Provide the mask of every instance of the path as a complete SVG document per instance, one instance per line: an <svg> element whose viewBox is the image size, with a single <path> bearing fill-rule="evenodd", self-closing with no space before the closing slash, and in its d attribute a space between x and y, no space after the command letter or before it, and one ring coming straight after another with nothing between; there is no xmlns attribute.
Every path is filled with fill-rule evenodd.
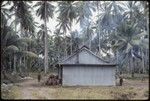
<svg viewBox="0 0 150 101"><path fill-rule="evenodd" d="M26 80L23 82L17 84L19 89L20 89L20 96L17 98L22 99L51 99L51 96L48 92L48 90L51 90L46 88L49 88L47 87L42 85L42 83L38 83L36 79L31 79L33 80Z"/></svg>

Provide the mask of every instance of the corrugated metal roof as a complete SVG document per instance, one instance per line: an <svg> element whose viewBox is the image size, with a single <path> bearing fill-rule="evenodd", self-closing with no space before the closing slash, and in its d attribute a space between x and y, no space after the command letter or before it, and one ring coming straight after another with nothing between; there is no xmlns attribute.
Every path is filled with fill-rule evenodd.
<svg viewBox="0 0 150 101"><path fill-rule="evenodd" d="M84 45L74 53L69 56L65 59L61 60L57 63L62 64L64 64L62 63L68 60L74 56L76 55L83 50L85 50L89 53L93 55L93 56L106 63L111 65L110 62L109 62L105 60L104 60L98 56L96 55L90 50L89 49L87 46Z"/></svg>

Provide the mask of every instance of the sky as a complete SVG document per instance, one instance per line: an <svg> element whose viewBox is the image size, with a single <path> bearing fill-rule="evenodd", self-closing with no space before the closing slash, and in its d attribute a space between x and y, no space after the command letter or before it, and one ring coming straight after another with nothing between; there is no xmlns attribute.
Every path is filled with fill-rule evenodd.
<svg viewBox="0 0 150 101"><path fill-rule="evenodd" d="M52 33L48 32L49 35L53 35L54 30L55 32L56 27L54 27L58 24L57 19L58 13L54 12L54 16L53 19L49 18L49 22L47 22L48 29L52 30L51 31L51 32ZM32 1L32 4L30 4L32 7L33 8L31 14L33 15L34 21L39 23L38 26L40 26L43 22L36 14L37 6L36 8L32 6L34 5L39 1ZM72 31L77 30L79 33L81 31L80 24L79 23L75 24L77 23L73 23ZM96 19L97 12L91 12L93 13L93 17L92 15L91 18L94 22ZM58 9L57 2L53 1L52 3L51 1L52 5L54 5L56 7L56 11ZM15 18L13 15L12 18L9 22L11 23ZM35 29L35 33L38 32L39 28L36 27ZM6 6L6 8L8 8L13 5L9 5L11 6ZM19 30L19 24L17 27L17 30ZM68 31L66 34L69 35ZM123 1L124 3L126 2L124 1Z"/></svg>
<svg viewBox="0 0 150 101"><path fill-rule="evenodd" d="M58 13L55 12L54 15L53 19L49 18L49 22L47 22L48 30L49 28L51 30L51 34L50 32L47 34L52 35L53 35L54 30L55 32L56 27L54 27L58 24L57 19ZM33 17L35 22L40 23L36 25L40 26L40 25L44 22L40 19L41 18L36 15L36 11L38 7L37 6L36 8L32 6L34 5L38 2L36 1L32 1L31 7L33 7L32 12L31 13ZM78 22L77 25L74 21L73 24L72 31L76 31L74 30L80 31L81 29L80 30L80 25ZM9 22L8 20L8 25L12 23L11 22L15 20L15 16L12 16L10 20ZM52 2L52 6L53 4L56 8L56 11L58 9L57 2ZM93 16L91 17L93 21L94 19L95 21L96 12L93 12ZM5 8L9 8L13 5L11 4L12 5L5 6ZM39 28L36 27L35 30L35 32L38 32ZM17 27L17 32L19 29L19 24ZM68 31L66 34L69 35Z"/></svg>
<svg viewBox="0 0 150 101"><path fill-rule="evenodd" d="M47 25L49 29L53 32L55 31L55 27L58 23L56 20L56 19L58 15L58 13L54 13L54 18L53 19L49 18L49 22L47 22ZM35 18L34 21L39 23L39 26L44 22L40 19L41 18L36 15L37 6L35 9L34 7L32 12L33 18ZM51 3L56 7L57 7L57 3L55 2ZM37 2L38 1L33 1L33 2L32 6L36 4ZM39 30L38 27L37 30ZM49 32L48 34L50 34ZM51 34L52 34L52 33L51 32Z"/></svg>
<svg viewBox="0 0 150 101"><path fill-rule="evenodd" d="M48 29L52 30L51 31L51 32L52 33L48 32L49 35L53 35L53 33L56 29L56 25L58 24L57 17L58 17L58 13L54 12L54 16L51 20L51 18L49 18L49 22L47 22ZM44 22L40 19L41 18L36 15L36 11L38 7L37 8L33 8L32 14L33 16L34 19L35 17L34 21L40 23L38 24L39 26ZM80 28L79 23L77 24L73 23L72 31L77 30L81 29ZM56 8L55 7L56 11L58 9L57 2L52 2L51 4L55 6ZM33 2L32 6L36 4L37 2L38 1L33 1ZM36 28L36 31L40 30L38 29L40 28ZM68 31L66 34L69 35Z"/></svg>

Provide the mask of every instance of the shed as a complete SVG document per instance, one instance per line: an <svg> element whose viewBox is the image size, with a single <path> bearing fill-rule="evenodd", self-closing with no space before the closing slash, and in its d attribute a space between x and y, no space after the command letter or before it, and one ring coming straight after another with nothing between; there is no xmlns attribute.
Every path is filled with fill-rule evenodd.
<svg viewBox="0 0 150 101"><path fill-rule="evenodd" d="M110 86L115 85L115 80L116 64L113 64L106 61L102 59L96 55L85 46L83 46L73 54L65 59L59 62L58 69L58 75L59 77L62 81L62 85L65 86L78 86L76 85L85 86L100 86L98 85L106 86Z"/></svg>

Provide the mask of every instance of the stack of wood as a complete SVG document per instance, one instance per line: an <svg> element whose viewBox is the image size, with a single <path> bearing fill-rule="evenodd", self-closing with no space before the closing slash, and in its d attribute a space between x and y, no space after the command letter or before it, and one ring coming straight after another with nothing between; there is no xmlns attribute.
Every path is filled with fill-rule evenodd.
<svg viewBox="0 0 150 101"><path fill-rule="evenodd" d="M61 80L58 78L58 75L50 75L47 81L46 80L46 85L59 85Z"/></svg>

